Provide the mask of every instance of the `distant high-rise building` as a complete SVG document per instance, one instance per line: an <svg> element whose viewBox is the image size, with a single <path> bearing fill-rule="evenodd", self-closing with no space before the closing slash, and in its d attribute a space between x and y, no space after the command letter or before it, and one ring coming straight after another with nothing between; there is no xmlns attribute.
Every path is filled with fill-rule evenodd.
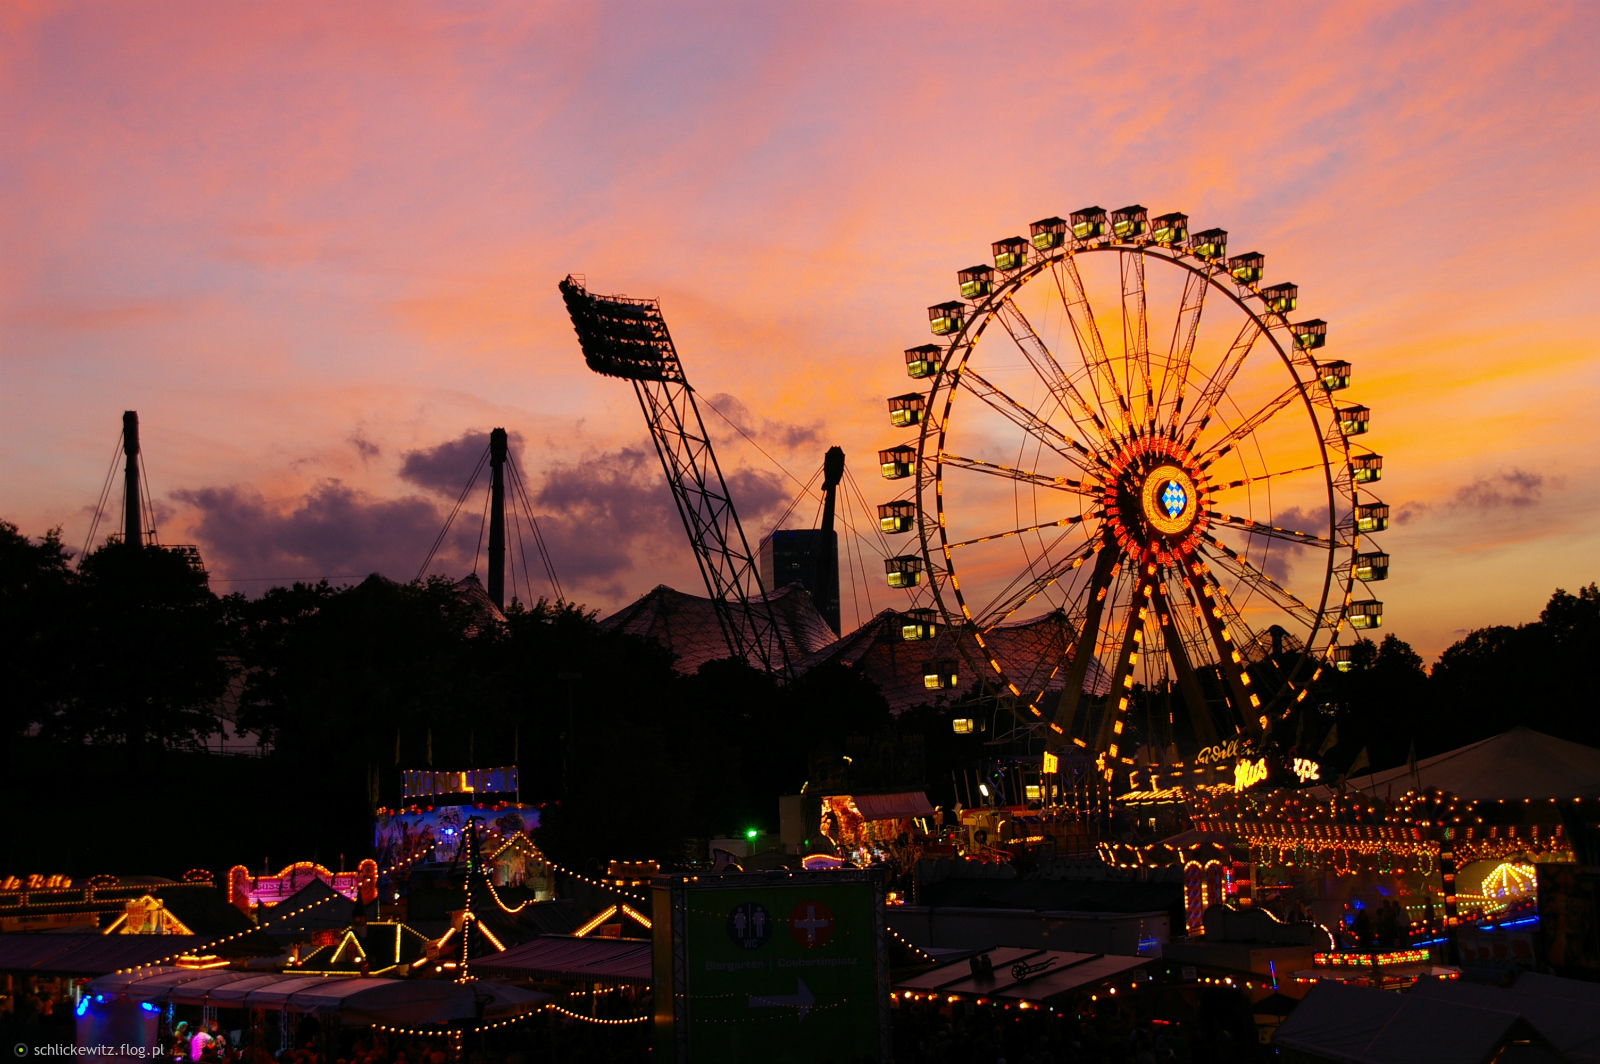
<svg viewBox="0 0 1600 1064"><path fill-rule="evenodd" d="M799 582L811 596L818 611L836 634L840 629L840 616L837 533L830 529L791 529L774 531L760 543L758 562L762 585L771 592L791 583Z"/></svg>

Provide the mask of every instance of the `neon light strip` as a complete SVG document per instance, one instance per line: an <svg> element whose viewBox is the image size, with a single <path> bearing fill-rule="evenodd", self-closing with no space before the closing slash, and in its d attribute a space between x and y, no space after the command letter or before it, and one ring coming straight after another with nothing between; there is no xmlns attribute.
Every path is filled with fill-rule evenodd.
<svg viewBox="0 0 1600 1064"><path fill-rule="evenodd" d="M612 905L578 929L574 933L575 937L583 937L600 926L607 920L618 913L618 906Z"/></svg>
<svg viewBox="0 0 1600 1064"><path fill-rule="evenodd" d="M1402 965L1426 963L1430 960L1429 952L1420 948L1379 953L1353 953L1347 954L1313 953L1313 964L1317 966L1358 967L1366 967L1390 965Z"/></svg>

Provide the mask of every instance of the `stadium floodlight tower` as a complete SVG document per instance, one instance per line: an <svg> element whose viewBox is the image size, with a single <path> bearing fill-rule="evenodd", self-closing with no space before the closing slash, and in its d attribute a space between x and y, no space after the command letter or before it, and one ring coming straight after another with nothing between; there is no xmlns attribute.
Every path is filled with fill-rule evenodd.
<svg viewBox="0 0 1600 1064"><path fill-rule="evenodd" d="M776 617L761 582L757 560L752 553L657 300L593 295L586 291L582 277L567 276L559 285L588 366L598 374L631 380L731 654L780 676L788 675L790 665Z"/></svg>

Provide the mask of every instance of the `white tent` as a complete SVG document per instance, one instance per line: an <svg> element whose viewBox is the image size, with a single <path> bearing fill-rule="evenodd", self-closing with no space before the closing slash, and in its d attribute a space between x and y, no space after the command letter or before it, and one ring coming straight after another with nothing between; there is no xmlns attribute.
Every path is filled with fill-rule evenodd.
<svg viewBox="0 0 1600 1064"><path fill-rule="evenodd" d="M1552 1040L1529 1019L1516 1013L1491 1010L1414 994L1401 994L1329 980L1318 981L1275 1033L1271 1042L1278 1051L1292 1050L1297 1060L1351 1064L1492 1064L1510 1044L1519 1043L1512 1057L1521 1064L1560 1064L1568 1059L1553 1047Z"/></svg>
<svg viewBox="0 0 1600 1064"><path fill-rule="evenodd" d="M1409 790L1435 787L1469 800L1571 799L1600 797L1600 749L1553 737L1521 726L1508 732L1417 762L1415 775L1407 765L1348 779L1347 786L1384 797L1392 791L1396 797ZM1312 790L1324 798L1332 792L1327 788Z"/></svg>

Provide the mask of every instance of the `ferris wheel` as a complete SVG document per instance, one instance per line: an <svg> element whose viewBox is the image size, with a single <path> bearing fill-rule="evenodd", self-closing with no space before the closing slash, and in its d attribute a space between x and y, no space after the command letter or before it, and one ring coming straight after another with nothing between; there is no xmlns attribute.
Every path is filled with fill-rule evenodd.
<svg viewBox="0 0 1600 1064"><path fill-rule="evenodd" d="M1228 253L1225 230L1190 233L1187 217L1133 206L1109 213L1097 207L1032 223L1029 234L994 242L991 262L958 271L960 297L928 308L934 342L905 351L907 375L928 388L888 399L890 422L908 437L879 453L882 475L904 490L877 510L882 531L906 546L885 562L889 585L908 589L913 601L907 639L949 625L967 662L929 668L929 685L993 694L1054 749L1075 746L1122 764L1134 764L1131 732L1170 739L1180 709L1201 750L1236 737L1261 740L1301 701L1324 668L1349 668L1348 632L1381 626L1383 606L1364 587L1387 576L1388 558L1368 538L1387 527L1389 508L1368 493L1382 475L1382 457L1353 443L1369 429L1369 408L1342 400L1352 375L1349 362L1323 360L1328 326L1320 319L1293 320L1300 296L1294 283L1264 284L1264 256ZM1013 654L1005 631L1049 618L1064 628L1066 654Z"/></svg>

